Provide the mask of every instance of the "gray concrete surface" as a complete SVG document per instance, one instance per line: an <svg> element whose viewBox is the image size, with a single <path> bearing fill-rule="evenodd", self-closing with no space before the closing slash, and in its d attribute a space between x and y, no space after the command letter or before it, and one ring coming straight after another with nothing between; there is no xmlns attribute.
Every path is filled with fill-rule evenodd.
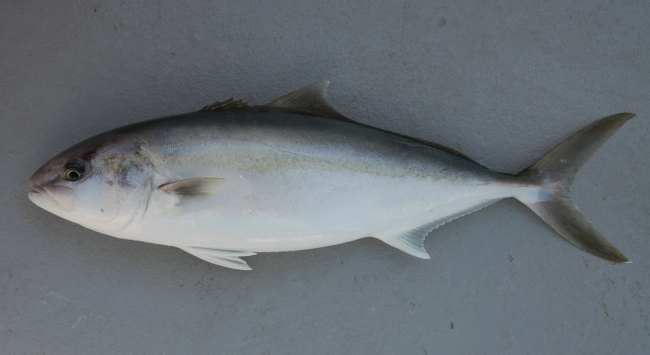
<svg viewBox="0 0 650 355"><path fill-rule="evenodd" d="M0 3L0 135L2 171L0 217L0 354L357 354L641 354L650 352L650 191L648 183L650 76L650 6L647 1L390 1L210 2L147 1L111 2L97 1L4 1ZM41 210L28 201L26 179L51 156L85 137L128 123L197 109L215 100L233 97L261 103L323 78L331 81L329 96L338 110L367 124L440 142L462 151L493 169L514 173L532 163L565 138L598 118L624 111L637 113L578 174L572 194L583 213L634 262L617 266L591 256L568 244L521 204L509 199L437 229L425 241L433 260L419 260L373 239L317 250L247 257L252 273L218 268L173 248L115 239L92 232Z"/></svg>

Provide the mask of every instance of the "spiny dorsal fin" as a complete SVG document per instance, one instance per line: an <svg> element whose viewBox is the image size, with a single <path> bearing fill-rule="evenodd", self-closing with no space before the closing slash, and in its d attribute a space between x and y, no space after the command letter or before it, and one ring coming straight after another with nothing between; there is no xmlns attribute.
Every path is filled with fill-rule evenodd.
<svg viewBox="0 0 650 355"><path fill-rule="evenodd" d="M223 110L235 108L249 107L248 103L244 102L242 100L234 101L234 97L222 102L218 101L210 105L208 105L200 109L199 111L208 112L210 111Z"/></svg>
<svg viewBox="0 0 650 355"><path fill-rule="evenodd" d="M330 81L319 81L278 98L268 103L264 106L278 109L289 112L337 119L341 120L355 122L340 113L332 107L326 98L326 89Z"/></svg>

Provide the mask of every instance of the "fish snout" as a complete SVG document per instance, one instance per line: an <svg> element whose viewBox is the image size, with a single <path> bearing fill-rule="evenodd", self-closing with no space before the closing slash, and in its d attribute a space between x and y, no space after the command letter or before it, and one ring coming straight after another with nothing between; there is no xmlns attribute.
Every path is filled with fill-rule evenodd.
<svg viewBox="0 0 650 355"><path fill-rule="evenodd" d="M44 191L42 187L41 188L42 183L41 178L40 180L39 176L42 176L42 172L43 168L41 168L28 179L27 183L32 190L31 194L32 193L44 193Z"/></svg>
<svg viewBox="0 0 650 355"><path fill-rule="evenodd" d="M34 190L38 190L37 187L44 185L52 173L52 169L49 163L39 168L28 180L28 185Z"/></svg>
<svg viewBox="0 0 650 355"><path fill-rule="evenodd" d="M27 182L32 191L28 193L28 197L35 203L40 206L40 203L45 203L54 205L68 212L72 211L74 198L73 190L71 188L62 186L47 186L43 181L43 177L46 177L51 170L50 166L44 166L29 178Z"/></svg>
<svg viewBox="0 0 650 355"><path fill-rule="evenodd" d="M34 178L33 176L29 178L27 182L29 186L32 190L36 190L36 184L34 182Z"/></svg>
<svg viewBox="0 0 650 355"><path fill-rule="evenodd" d="M41 193L37 190L39 190L39 186L35 184L34 180L34 176L33 176L29 178L27 182L29 186L29 187L33 190L28 193L28 197L33 201L36 203L34 200L34 199L39 197L37 196Z"/></svg>

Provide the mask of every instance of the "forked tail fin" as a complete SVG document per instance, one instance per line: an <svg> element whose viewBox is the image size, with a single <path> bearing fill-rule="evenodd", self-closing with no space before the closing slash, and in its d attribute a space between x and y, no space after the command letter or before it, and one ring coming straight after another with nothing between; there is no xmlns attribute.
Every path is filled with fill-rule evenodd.
<svg viewBox="0 0 650 355"><path fill-rule="evenodd" d="M607 260L618 263L625 263L630 262L620 251L606 240L579 211L570 198L570 188L577 172L596 151L627 121L636 115L629 113L620 113L599 120L569 138L534 164L516 176L533 181L543 187L538 194L514 196L525 204L566 239L576 246L592 254Z"/></svg>

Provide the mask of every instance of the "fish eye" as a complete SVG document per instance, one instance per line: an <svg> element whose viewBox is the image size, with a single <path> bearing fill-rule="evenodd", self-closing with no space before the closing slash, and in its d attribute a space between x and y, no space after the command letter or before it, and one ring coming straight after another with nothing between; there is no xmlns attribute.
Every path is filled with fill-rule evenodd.
<svg viewBox="0 0 650 355"><path fill-rule="evenodd" d="M75 181L81 178L83 174L83 170L78 167L70 167L65 170L65 178L69 181Z"/></svg>
<svg viewBox="0 0 650 355"><path fill-rule="evenodd" d="M79 179L82 176L83 172L77 168L67 168L65 172L66 179L70 181L74 181Z"/></svg>

